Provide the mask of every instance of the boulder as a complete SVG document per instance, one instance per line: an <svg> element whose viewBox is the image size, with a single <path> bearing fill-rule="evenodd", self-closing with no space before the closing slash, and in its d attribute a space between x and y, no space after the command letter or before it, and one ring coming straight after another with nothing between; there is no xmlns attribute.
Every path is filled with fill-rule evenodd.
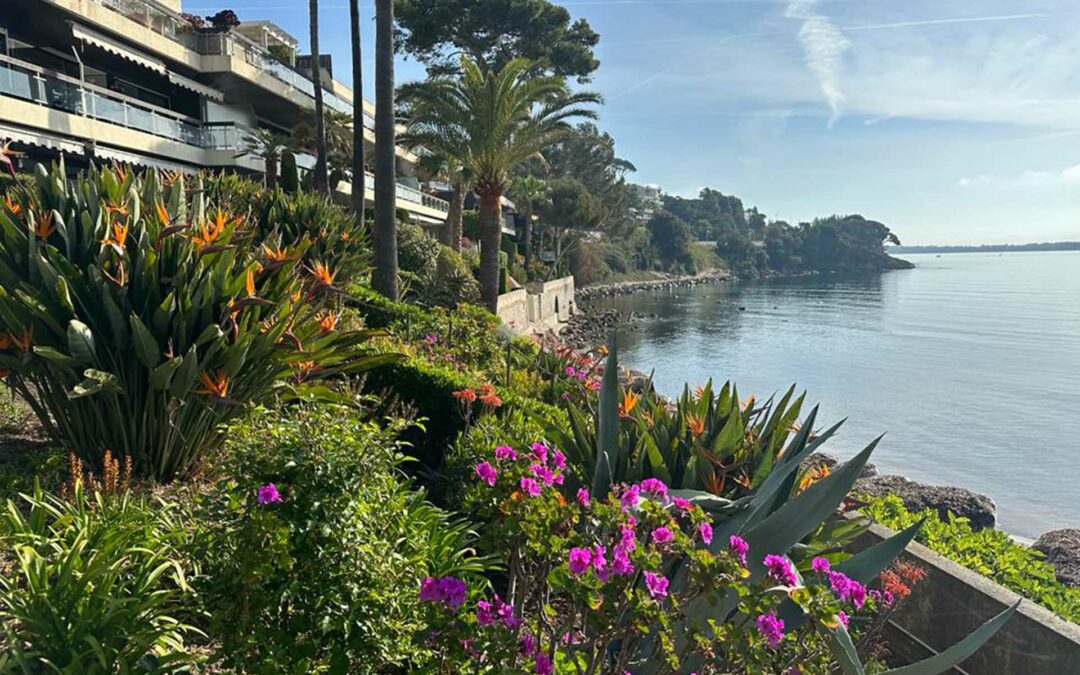
<svg viewBox="0 0 1080 675"><path fill-rule="evenodd" d="M1047 561L1054 566L1057 578L1061 583L1074 587L1080 587L1080 529L1061 529L1044 533L1034 543L1031 547L1044 553Z"/></svg>
<svg viewBox="0 0 1080 675"><path fill-rule="evenodd" d="M865 494L875 497L893 494L899 497L908 509L915 512L934 508L942 518L946 518L948 512L968 519L974 529L993 528L996 523L996 506L989 497L958 487L929 485L915 482L898 475L882 475L858 480L853 490L856 494Z"/></svg>

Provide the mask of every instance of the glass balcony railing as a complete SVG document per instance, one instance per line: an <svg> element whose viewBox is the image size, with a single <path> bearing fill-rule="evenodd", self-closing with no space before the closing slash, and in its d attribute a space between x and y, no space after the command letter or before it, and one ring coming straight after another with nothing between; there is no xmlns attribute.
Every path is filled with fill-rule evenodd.
<svg viewBox="0 0 1080 675"><path fill-rule="evenodd" d="M311 97L315 95L314 84L309 77L280 60L256 43L233 31L213 32L196 31L181 18L143 0L96 0L101 4L144 26L161 35L201 54L214 55L243 56L246 62L269 74L285 84L297 89ZM324 87L323 93L326 106L343 113L352 114L352 103ZM365 126L374 129L374 119L365 114Z"/></svg>
<svg viewBox="0 0 1080 675"><path fill-rule="evenodd" d="M214 147L207 143L225 142L224 135L231 133L235 137L227 140L234 145L240 141L236 127L209 126L169 111L63 75L42 69L31 64L0 55L0 94L31 101L50 108L115 124L197 147Z"/></svg>

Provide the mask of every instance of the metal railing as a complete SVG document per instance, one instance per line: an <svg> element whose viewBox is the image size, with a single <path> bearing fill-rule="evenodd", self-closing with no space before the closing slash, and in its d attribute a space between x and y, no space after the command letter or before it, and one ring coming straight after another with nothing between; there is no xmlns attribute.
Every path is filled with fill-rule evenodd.
<svg viewBox="0 0 1080 675"><path fill-rule="evenodd" d="M30 101L61 111L105 121L198 147L205 147L205 127L201 122L139 100L61 74L46 70L32 64L0 55L0 94Z"/></svg>
<svg viewBox="0 0 1080 675"><path fill-rule="evenodd" d="M171 40L203 55L242 55L246 62L269 74L285 84L299 90L311 98L315 95L314 84L308 76L279 59L260 45L240 34L232 31L211 32L197 31L180 17L144 0L96 0L101 4ZM342 113L352 114L352 104L323 86L324 100L327 106ZM366 113L363 120L368 128L374 129L374 120Z"/></svg>

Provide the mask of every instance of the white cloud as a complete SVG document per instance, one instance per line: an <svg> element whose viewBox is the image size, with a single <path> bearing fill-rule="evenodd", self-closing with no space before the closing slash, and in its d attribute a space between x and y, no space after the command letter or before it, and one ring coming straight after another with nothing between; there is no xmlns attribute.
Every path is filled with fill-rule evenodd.
<svg viewBox="0 0 1080 675"><path fill-rule="evenodd" d="M998 176L986 174L962 178L957 182L958 186L965 188L974 187L1013 188L1050 188L1064 186L1074 186L1080 184L1080 164L1076 164L1057 171L1037 170L1027 170L1011 176Z"/></svg>
<svg viewBox="0 0 1080 675"><path fill-rule="evenodd" d="M830 124L838 117L844 97L839 84L839 71L844 53L851 47L851 43L830 20L815 10L819 0L790 0L785 13L785 17L803 20L798 36L804 53L804 60L807 66L815 76L821 90L829 104L832 112Z"/></svg>

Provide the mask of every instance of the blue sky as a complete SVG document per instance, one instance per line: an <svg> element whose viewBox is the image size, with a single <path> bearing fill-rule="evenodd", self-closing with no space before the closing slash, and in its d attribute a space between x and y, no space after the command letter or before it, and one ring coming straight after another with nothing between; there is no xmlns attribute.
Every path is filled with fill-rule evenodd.
<svg viewBox="0 0 1080 675"><path fill-rule="evenodd" d="M1073 0L568 0L560 3L601 33L600 66L590 87L607 98L599 123L615 136L618 153L638 165L634 181L659 184L669 193L692 196L704 185L738 195L772 217L796 221L833 213L859 213L890 225L906 243L1017 242L1080 239L1080 31L1080 2ZM243 19L270 18L307 43L307 3L302 0L232 0L231 5ZM345 0L322 0L322 51L334 54L337 78L349 82L348 8ZM368 96L373 71L373 6L362 2ZM401 60L397 72L399 82L423 77L417 63ZM204 0L185 0L185 10L207 13L219 6Z"/></svg>

